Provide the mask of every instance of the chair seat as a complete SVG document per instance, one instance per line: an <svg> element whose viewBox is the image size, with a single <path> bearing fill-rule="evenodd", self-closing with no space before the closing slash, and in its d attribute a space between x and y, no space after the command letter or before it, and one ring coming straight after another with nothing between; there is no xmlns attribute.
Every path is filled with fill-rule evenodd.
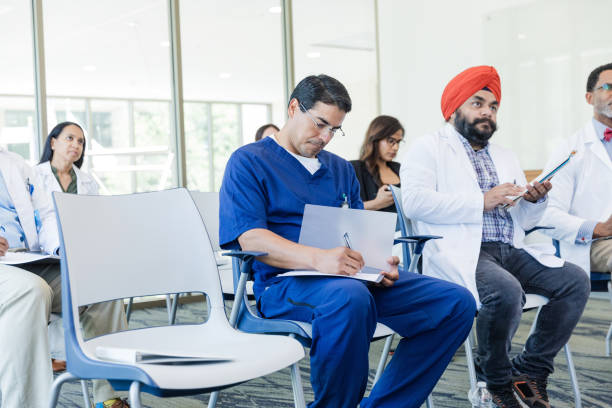
<svg viewBox="0 0 612 408"><path fill-rule="evenodd" d="M387 326L381 323L377 323L376 329L373 335L372 340L377 340L394 334L395 332ZM299 321L291 321L300 326L309 337L312 338L312 325L308 323Z"/></svg>
<svg viewBox="0 0 612 408"><path fill-rule="evenodd" d="M248 334L230 328L208 327L208 323L204 325L179 325L140 329L109 334L86 341L83 346L83 350L91 360L108 362L97 357L95 351L98 346L143 350L151 353L188 355L192 354L196 356L209 354L216 357L232 357L231 361L172 365L160 364L138 364L114 363L122 365L129 365L137 367L146 373L151 381L148 386L169 390L179 389L183 390L194 389L219 388L231 384L236 384L271 373L289 366L304 357L304 350L300 343L286 336Z"/></svg>
<svg viewBox="0 0 612 408"><path fill-rule="evenodd" d="M536 294L526 294L526 301L524 307L523 305L523 310L531 309L539 307L545 305L549 302L548 298L544 296Z"/></svg>

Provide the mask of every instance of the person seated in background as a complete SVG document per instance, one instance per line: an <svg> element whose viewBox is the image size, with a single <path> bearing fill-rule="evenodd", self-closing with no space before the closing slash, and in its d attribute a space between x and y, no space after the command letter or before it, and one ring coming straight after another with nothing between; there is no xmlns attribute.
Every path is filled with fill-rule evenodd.
<svg viewBox="0 0 612 408"><path fill-rule="evenodd" d="M272 135L279 131L279 128L275 125L271 123L264 125L257 129L256 133L255 134L255 141L258 141L267 136Z"/></svg>
<svg viewBox="0 0 612 408"><path fill-rule="evenodd" d="M59 264L48 264L30 263L18 267L0 264L0 388L2 408L47 408L53 379L47 329L50 313L61 313L61 277ZM56 219L48 194L33 171L19 155L0 149L0 257L12 250L41 251L48 254L59 254L59 239ZM92 337L128 328L122 302L116 301L92 305L82 309L81 321L85 337ZM126 402L116 398L116 394L107 381L95 380L94 385L94 398L98 403L95 408L106 407L120 408L128 406Z"/></svg>
<svg viewBox="0 0 612 408"><path fill-rule="evenodd" d="M99 187L96 181L88 174L81 170L84 159L86 142L83 130L78 124L71 122L63 122L56 125L51 131L47 137L39 164L33 169L51 198L51 194L56 191L75 194L98 195Z"/></svg>
<svg viewBox="0 0 612 408"><path fill-rule="evenodd" d="M586 87L586 102L593 106L593 117L571 137L563 141L551 157L546 167L549 170L565 159L572 151L576 151L570 162L555 175L555 188L550 195L550 202L543 218L543 224L556 227L545 232L560 241L560 248L562 256L582 267L588 274L592 270L598 272L612 272L612 239L593 241L593 239L612 236L612 62L593 70L588 77Z"/></svg>
<svg viewBox="0 0 612 408"><path fill-rule="evenodd" d="M501 83L496 70L488 65L468 68L452 79L444 90L441 102L443 117L448 123L436 132L415 140L403 160L400 173L402 185L402 203L406 216L411 219L417 234L441 235L445 238L428 243L423 254L423 272L466 286L481 304L477 317L476 330L478 347L476 361L479 377L485 381L496 405L503 408L520 408L515 392L528 407L541 408L550 407L546 390L547 378L553 371L554 357L568 341L585 307L590 290L590 281L582 268L524 244L525 231L536 226L548 204L547 193L552 187L550 182L527 184L517 158L512 152L489 142L497 127L496 117L501 99ZM540 295L550 299L539 314L534 333L529 336L521 353L510 361L511 341L519 325L527 292ZM523 196L518 202L512 200L512 196Z"/></svg>
<svg viewBox="0 0 612 408"><path fill-rule="evenodd" d="M398 272L398 257L391 257L382 282L377 285L367 285L362 281L333 275L353 275L364 267L362 254L344 246L325 250L298 244L305 203L340 207L345 200L354 209L363 209L358 182L350 163L324 149L333 137L344 134L341 128L346 114L351 110L351 101L345 87L337 80L326 75L308 76L300 82L290 96L287 122L277 134L239 148L231 156L226 167L220 192L220 243L223 248L267 252L253 263L254 291L259 312L263 317L298 320L312 324L311 381L315 400L308 406L315 408L396 407L417 408L427 398L455 352L468 335L475 313L475 303L468 291L458 285L417 274ZM391 361L367 398L362 399L368 380L368 351L378 321L387 325L402 337ZM277 277L288 269L307 269L327 273L330 277Z"/></svg>
<svg viewBox="0 0 612 408"><path fill-rule="evenodd" d="M351 161L360 185L360 195L366 210L377 210L391 212L397 212L389 186L390 185L400 186L400 180L399 176L400 164L394 161L404 136L404 129L399 120L390 116L382 115L375 118L370 124L360 151L360 159Z"/></svg>
<svg viewBox="0 0 612 408"><path fill-rule="evenodd" d="M46 140L40 163L32 169L49 195L49 202L52 203L51 194L55 191L77 194L98 194L98 185L92 177L80 170L83 163L85 148L85 139L83 130L78 124L71 122L63 122L56 125L51 131ZM66 370L66 363L62 360L52 359L53 372ZM58 334L63 331L57 330Z"/></svg>

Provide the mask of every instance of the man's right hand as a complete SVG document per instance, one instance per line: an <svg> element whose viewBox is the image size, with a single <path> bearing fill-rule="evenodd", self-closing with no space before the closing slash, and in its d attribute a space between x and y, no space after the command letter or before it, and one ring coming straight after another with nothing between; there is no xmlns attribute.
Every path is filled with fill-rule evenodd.
<svg viewBox="0 0 612 408"><path fill-rule="evenodd" d="M485 193L484 194L484 211L490 211L499 205L507 204L513 207L516 203L510 198L507 196L518 196L523 194L524 190L520 187L512 183L504 183L493 188Z"/></svg>
<svg viewBox="0 0 612 408"><path fill-rule="evenodd" d="M6 238L0 236L0 256L4 256L9 248L9 245L7 240L6 239Z"/></svg>
<svg viewBox="0 0 612 408"><path fill-rule="evenodd" d="M603 237L612 236L612 216L610 216L607 221L598 223L596 225L593 232L593 238L599 238Z"/></svg>
<svg viewBox="0 0 612 408"><path fill-rule="evenodd" d="M320 250L320 253L316 257L316 262L315 269L323 273L342 275L354 275L362 269L364 265L364 260L360 253L351 249L344 247L336 247L336 248L325 250Z"/></svg>

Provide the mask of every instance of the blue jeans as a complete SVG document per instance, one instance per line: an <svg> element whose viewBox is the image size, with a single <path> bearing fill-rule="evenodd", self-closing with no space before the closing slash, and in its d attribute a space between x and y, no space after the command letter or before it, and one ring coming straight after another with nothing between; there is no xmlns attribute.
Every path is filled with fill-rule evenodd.
<svg viewBox="0 0 612 408"><path fill-rule="evenodd" d="M308 407L354 408L359 404L363 407L419 407L431 392L456 350L466 338L472 325L476 310L473 296L463 287L430 277L400 271L400 279L390 288L370 286L361 281L339 277L288 277L268 287L259 298L260 311L264 317L298 320L312 323L312 345L310 350L311 378L315 399ZM368 379L368 351L377 321L387 325L402 337L393 357L368 397L362 399Z"/></svg>
<svg viewBox="0 0 612 408"><path fill-rule="evenodd" d="M482 244L476 271L476 284L482 306L478 313L477 326L478 349L476 360L481 378L489 384L498 385L505 384L511 381L513 370L535 377L546 378L553 370L553 360L557 353L568 341L585 307L590 291L590 280L586 273L576 265L566 262L561 268L550 268L541 264L525 251L500 242L484 242ZM527 340L523 351L511 361L508 354L511 348L511 341L519 325L525 300L525 293L538 294L549 298L549 303L542 307L534 332Z"/></svg>

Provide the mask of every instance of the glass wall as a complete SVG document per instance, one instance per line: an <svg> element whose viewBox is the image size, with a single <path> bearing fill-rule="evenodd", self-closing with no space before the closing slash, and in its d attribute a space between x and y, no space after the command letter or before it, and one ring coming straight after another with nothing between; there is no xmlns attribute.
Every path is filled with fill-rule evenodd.
<svg viewBox="0 0 612 408"><path fill-rule="evenodd" d="M37 159L36 127L34 91L33 54L31 11L29 2L20 0L3 0L0 5L0 57L0 145L10 151L16 152L32 163Z"/></svg>
<svg viewBox="0 0 612 408"><path fill-rule="evenodd" d="M180 7L184 97L186 101L184 111L185 123L187 181L189 189L206 190L219 190L226 163L231 153L238 147L253 140L256 129L263 124L273 121L280 125L284 119L283 71L280 2L276 0L244 0L237 2L204 2L197 0L181 0Z"/></svg>

